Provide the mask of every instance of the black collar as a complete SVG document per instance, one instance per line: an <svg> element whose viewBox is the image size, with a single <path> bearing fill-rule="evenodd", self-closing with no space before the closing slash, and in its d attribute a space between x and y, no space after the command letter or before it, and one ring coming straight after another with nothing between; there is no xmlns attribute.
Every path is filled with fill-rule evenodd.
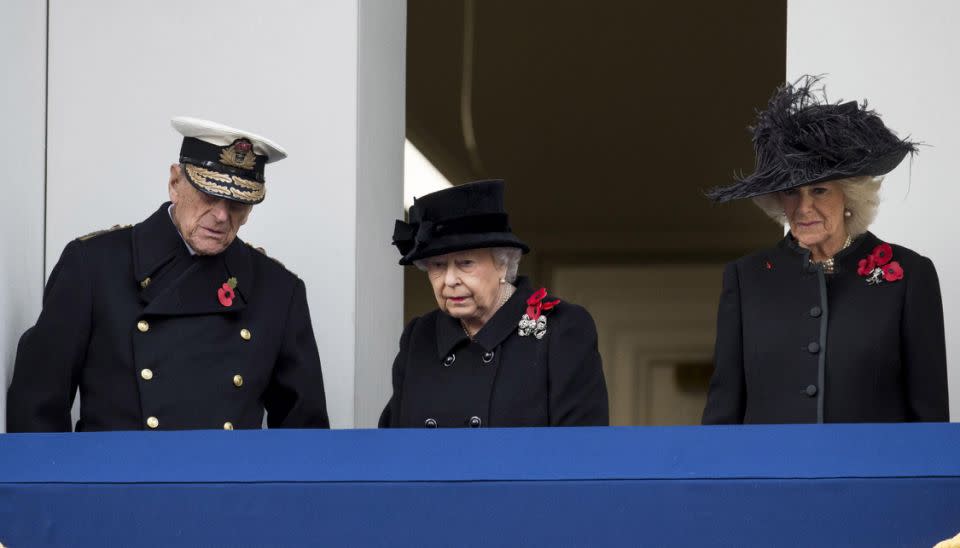
<svg viewBox="0 0 960 548"><path fill-rule="evenodd" d="M134 226L132 239L134 267L133 275L138 283L153 275L165 265L178 256L182 258L190 256L188 250L171 219L168 212L171 202L166 202L154 213L144 221Z"/></svg>
<svg viewBox="0 0 960 548"><path fill-rule="evenodd" d="M250 299L253 285L252 250L238 238L221 254L213 256L191 256L184 242L169 216L167 202L147 219L133 228L133 239L134 275L141 290L141 298L148 303L144 313L162 315L176 315L218 313L242 310ZM237 279L236 297L229 307L220 303L217 291L231 276ZM148 277L157 275L165 267L171 271L162 282L144 287L140 284Z"/></svg>
<svg viewBox="0 0 960 548"><path fill-rule="evenodd" d="M519 322L526 309L526 301L534 293L527 277L518 277L515 284L517 288L513 295L504 304L488 321L474 337L474 341L488 351L492 350L498 346L509 336L517 331ZM455 347L469 340L460 321L440 310L438 316L436 333L438 357L442 359L449 355Z"/></svg>
<svg viewBox="0 0 960 548"><path fill-rule="evenodd" d="M850 270L856 271L859 259L863 258L881 241L869 231L854 238L848 247L838 252L834 257L834 273ZM791 254L802 257L800 267L806 269L810 259L810 250L800 246L793 234L788 232L778 245L779 248Z"/></svg>

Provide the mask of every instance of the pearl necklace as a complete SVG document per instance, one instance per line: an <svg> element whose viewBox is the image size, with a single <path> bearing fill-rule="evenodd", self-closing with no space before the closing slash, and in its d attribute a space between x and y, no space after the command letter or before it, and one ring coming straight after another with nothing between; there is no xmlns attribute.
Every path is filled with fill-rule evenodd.
<svg viewBox="0 0 960 548"><path fill-rule="evenodd" d="M494 309L494 314L506 303L516 290L516 287L508 283L505 288L501 293L500 297ZM466 335L471 341L474 340L474 336L470 334L469 330L463 320L461 318L460 323L463 330Z"/></svg>
<svg viewBox="0 0 960 548"><path fill-rule="evenodd" d="M835 266L834 257L832 257L823 261L815 261L811 260L811 263L818 265L822 267L825 274L833 274ZM842 247L837 253L841 252L850 246L852 242L852 238L848 235Z"/></svg>

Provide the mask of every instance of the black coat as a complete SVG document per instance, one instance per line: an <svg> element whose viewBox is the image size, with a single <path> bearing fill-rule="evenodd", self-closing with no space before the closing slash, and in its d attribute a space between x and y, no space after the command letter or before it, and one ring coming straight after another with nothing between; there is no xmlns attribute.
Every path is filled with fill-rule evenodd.
<svg viewBox="0 0 960 548"><path fill-rule="evenodd" d="M518 335L518 324L526 309L526 301L534 291L522 277L517 290L470 341L458 320L438 310L411 321L404 330L400 340L400 349L393 365L393 394L380 418L380 427L556 426L607 425L609 421L607 394L594 321L584 308L563 301L547 314L547 331L542 339Z"/></svg>
<svg viewBox="0 0 960 548"><path fill-rule="evenodd" d="M165 204L141 224L71 241L66 247L45 288L43 308L37 323L21 337L7 403L8 431L71 431L71 406L78 387L82 404L76 430L198 429L203 428L261 428L264 409L270 427L328 427L321 368L306 301L304 283L278 263L236 239L222 254L210 257L191 256L171 220ZM232 276L238 283L232 304L224 307L216 292Z"/></svg>
<svg viewBox="0 0 960 548"><path fill-rule="evenodd" d="M943 314L938 279L932 261L906 248L893 245L893 259L903 267L903 279L872 285L857 272L859 260L867 257L881 241L868 232L836 255L833 275L809 263L809 251L801 248L789 234L777 247L741 258L725 268L718 318L714 373L702 423L779 423L948 421L948 401Z"/></svg>

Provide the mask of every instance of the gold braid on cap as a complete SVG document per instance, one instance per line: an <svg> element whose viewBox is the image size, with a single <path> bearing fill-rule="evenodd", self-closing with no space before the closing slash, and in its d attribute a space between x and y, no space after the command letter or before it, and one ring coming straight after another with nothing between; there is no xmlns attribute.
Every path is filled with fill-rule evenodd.
<svg viewBox="0 0 960 548"><path fill-rule="evenodd" d="M259 191L263 189L264 185L261 183L246 179L244 179L238 176L233 176L232 181L235 185L239 186L248 190Z"/></svg>
<svg viewBox="0 0 960 548"><path fill-rule="evenodd" d="M256 202L262 201L265 196L265 185L248 180L214 171L190 164L185 164L189 176L192 182L206 191L225 198L234 198L245 201ZM236 185L250 190L241 190L227 185Z"/></svg>

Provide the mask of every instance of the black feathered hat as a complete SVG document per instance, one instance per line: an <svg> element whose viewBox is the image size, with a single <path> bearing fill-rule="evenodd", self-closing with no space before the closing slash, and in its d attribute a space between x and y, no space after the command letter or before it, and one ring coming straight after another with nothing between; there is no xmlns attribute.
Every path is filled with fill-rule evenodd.
<svg viewBox="0 0 960 548"><path fill-rule="evenodd" d="M752 197L805 185L859 176L880 176L892 171L907 155L917 152L917 142L899 138L886 127L877 113L867 108L867 102L828 103L822 88L814 89L820 78L808 75L779 88L764 111L758 113L756 124L751 129L756 158L756 170L747 177L737 176L735 184L710 190L706 197L718 202Z"/></svg>
<svg viewBox="0 0 960 548"><path fill-rule="evenodd" d="M503 180L489 180L464 184L428 194L415 200L409 211L409 222L396 220L392 243L401 253L400 265L408 265L419 259L470 249L497 247L516 247L527 253L530 249L512 233L503 204Z"/></svg>

